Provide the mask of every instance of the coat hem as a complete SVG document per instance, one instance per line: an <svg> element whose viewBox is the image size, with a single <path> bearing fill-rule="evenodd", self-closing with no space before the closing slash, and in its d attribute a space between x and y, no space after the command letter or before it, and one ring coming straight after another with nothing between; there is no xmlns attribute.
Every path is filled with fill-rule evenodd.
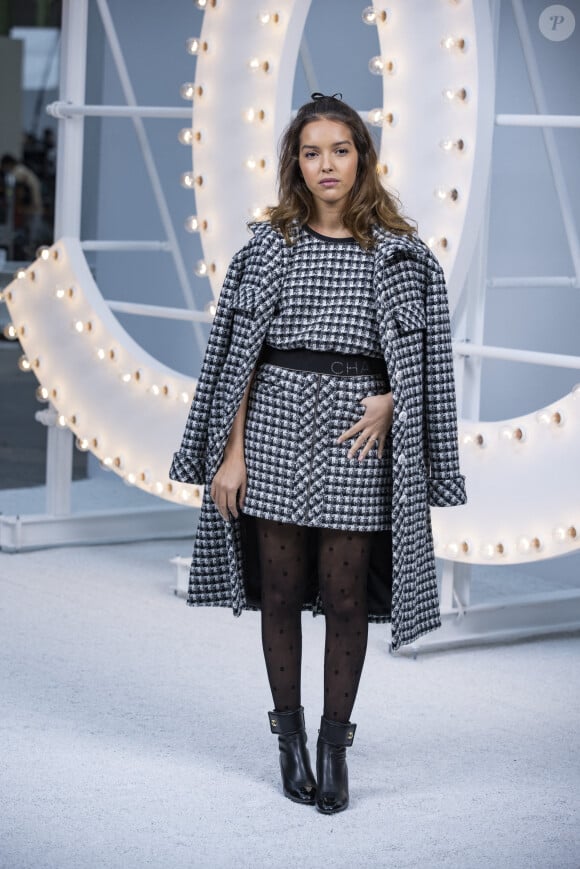
<svg viewBox="0 0 580 869"><path fill-rule="evenodd" d="M230 608L234 617L240 617L244 611L248 611L261 612L261 607L249 603L241 604L238 610L234 609L231 602L217 602L197 601L188 596L186 599L186 605L193 607L213 607ZM376 614L368 614L367 619L369 623L391 623L391 616L384 616ZM324 615L314 604L304 604L301 608L301 612L311 611L314 617Z"/></svg>
<svg viewBox="0 0 580 869"><path fill-rule="evenodd" d="M415 642L421 637L443 626L439 618L436 622L428 626L422 628L418 628L412 637L402 639L402 638L397 641L393 637L391 644L391 650L394 652L398 651L403 645L409 645Z"/></svg>

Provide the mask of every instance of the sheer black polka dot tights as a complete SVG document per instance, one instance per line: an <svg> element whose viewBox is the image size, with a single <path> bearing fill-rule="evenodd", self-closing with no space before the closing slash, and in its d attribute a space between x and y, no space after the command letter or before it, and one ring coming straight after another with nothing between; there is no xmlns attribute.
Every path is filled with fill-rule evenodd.
<svg viewBox="0 0 580 869"><path fill-rule="evenodd" d="M368 634L368 619L366 585L372 534L368 533L321 528L317 530L318 548L317 556L321 598L325 612L326 628L324 668L324 716L342 722L349 721L355 700L366 654ZM268 677L276 711L293 710L300 706L302 642L301 615L307 580L307 529L300 526L257 518L257 523L262 582L262 609L261 624L262 642Z"/></svg>

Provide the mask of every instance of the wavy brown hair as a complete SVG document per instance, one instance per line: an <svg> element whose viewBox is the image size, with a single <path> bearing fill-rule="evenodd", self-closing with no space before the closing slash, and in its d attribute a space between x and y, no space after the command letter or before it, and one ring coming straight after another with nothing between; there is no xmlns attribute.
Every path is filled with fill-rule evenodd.
<svg viewBox="0 0 580 869"><path fill-rule="evenodd" d="M313 197L305 183L299 165L299 148L301 131L309 123L323 118L342 123L349 127L358 156L358 162L356 178L345 205L342 217L343 224L363 248L371 248L375 242L372 232L372 225L377 224L397 234L404 235L416 234L417 230L401 213L401 203L395 193L387 191L382 185L377 171L378 160L375 148L367 127L356 111L336 96L312 95L312 101L304 105L299 109L295 118L287 127L282 136L278 172L278 205L268 208L265 216L283 235L289 245L296 239L293 230L296 220L301 227L310 220L314 213Z"/></svg>

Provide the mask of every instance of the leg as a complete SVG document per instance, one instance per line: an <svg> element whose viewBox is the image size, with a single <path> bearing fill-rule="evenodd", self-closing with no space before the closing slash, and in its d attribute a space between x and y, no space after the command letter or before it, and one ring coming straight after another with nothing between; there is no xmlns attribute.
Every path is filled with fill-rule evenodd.
<svg viewBox="0 0 580 869"><path fill-rule="evenodd" d="M368 635L367 574L371 549L372 533L319 529L319 544L318 559L321 595L325 611L326 623L325 663L324 668L324 716L331 721L348 722L353 708L366 655Z"/></svg>
<svg viewBox="0 0 580 869"><path fill-rule="evenodd" d="M317 809L322 813L331 814L345 809L349 804L348 773L346 759L346 747L352 744L356 725L349 721L354 703L366 654L368 632L367 575L371 549L372 534L368 533L319 529L318 561L321 594L326 616L326 636L324 681L325 685L324 708L317 746L317 770L318 786L316 798Z"/></svg>
<svg viewBox="0 0 580 869"><path fill-rule="evenodd" d="M300 526L257 518L259 552L262 582L262 606L261 625L263 649L272 696L277 711L288 711L297 709L300 705L300 691L302 647L301 610L307 575L306 533Z"/></svg>
<svg viewBox="0 0 580 869"><path fill-rule="evenodd" d="M269 714L271 732L278 734L280 761L284 794L293 801L310 805L314 803L316 783L311 767L304 724L303 708L300 704L302 637L301 624L302 605L307 574L306 529L286 523L269 521L259 518L257 522L262 584L262 641L268 676L275 707Z"/></svg>

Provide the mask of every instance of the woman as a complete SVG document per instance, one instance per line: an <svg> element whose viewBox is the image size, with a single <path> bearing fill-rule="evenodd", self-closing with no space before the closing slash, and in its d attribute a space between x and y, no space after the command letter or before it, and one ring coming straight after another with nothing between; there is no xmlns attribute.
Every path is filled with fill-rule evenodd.
<svg viewBox="0 0 580 869"><path fill-rule="evenodd" d="M262 645L275 709L268 713L272 733L278 733L283 790L287 797L329 814L345 809L349 801L346 747L352 744L356 726L350 720L366 653L369 622L391 622L393 650L440 626L429 507L465 503L464 477L459 473L455 400L448 309L442 268L378 180L376 151L364 122L341 98L313 94L283 135L279 171L279 204L269 210L268 221L251 225L254 235L232 260L223 287L181 447L175 455L170 474L176 481L206 484L193 555L188 604L231 606L236 616L246 609L261 610ZM311 767L301 703L301 610L325 615L324 704L317 744L316 778Z"/></svg>

